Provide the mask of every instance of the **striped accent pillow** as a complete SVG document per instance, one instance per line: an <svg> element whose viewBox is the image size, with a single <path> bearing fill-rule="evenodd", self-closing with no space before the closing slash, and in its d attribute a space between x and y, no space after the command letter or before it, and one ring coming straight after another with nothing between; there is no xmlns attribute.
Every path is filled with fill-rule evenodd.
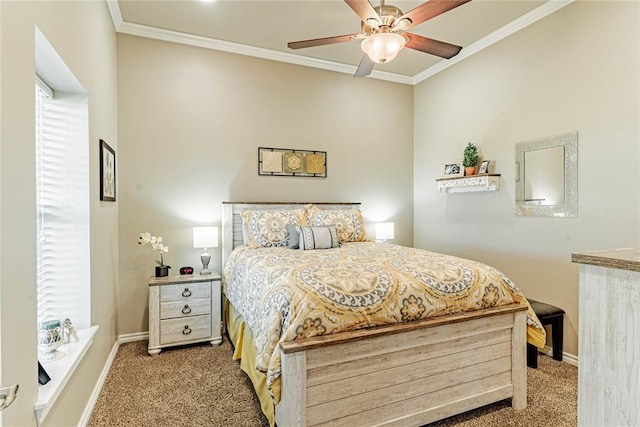
<svg viewBox="0 0 640 427"><path fill-rule="evenodd" d="M300 226L299 241L299 248L302 250L323 249L335 248L340 246L340 240L338 236L337 228L334 226Z"/></svg>

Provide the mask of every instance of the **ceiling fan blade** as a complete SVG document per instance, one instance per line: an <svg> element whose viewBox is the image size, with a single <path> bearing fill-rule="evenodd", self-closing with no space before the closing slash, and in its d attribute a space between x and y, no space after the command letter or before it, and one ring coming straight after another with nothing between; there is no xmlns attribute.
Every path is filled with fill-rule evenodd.
<svg viewBox="0 0 640 427"><path fill-rule="evenodd" d="M357 37L359 35L357 34L352 34L337 36L322 38L291 42L287 44L289 48L294 49L304 48L318 46L334 44L352 41L353 37Z"/></svg>
<svg viewBox="0 0 640 427"><path fill-rule="evenodd" d="M404 35L409 37L409 41L404 45L406 47L448 59L458 54L462 48L462 47L448 43L436 40L410 33L404 33Z"/></svg>
<svg viewBox="0 0 640 427"><path fill-rule="evenodd" d="M369 55L364 54L362 59L354 75L354 77L364 77L368 75L372 72L373 69L375 64L368 56Z"/></svg>
<svg viewBox="0 0 640 427"><path fill-rule="evenodd" d="M364 22L370 25L374 23L372 22L383 23L380 17L368 0L344 0L353 10L360 18Z"/></svg>
<svg viewBox="0 0 640 427"><path fill-rule="evenodd" d="M395 23L401 23L403 29L407 29L433 18L468 2L472 0L430 0L411 10L395 20ZM409 19L411 23L406 23L405 19Z"/></svg>

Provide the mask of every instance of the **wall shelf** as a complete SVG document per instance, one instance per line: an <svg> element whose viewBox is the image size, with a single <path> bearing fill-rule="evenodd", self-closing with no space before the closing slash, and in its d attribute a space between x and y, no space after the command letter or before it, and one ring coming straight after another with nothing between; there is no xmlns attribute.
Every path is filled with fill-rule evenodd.
<svg viewBox="0 0 640 427"><path fill-rule="evenodd" d="M500 187L500 174L483 174L481 175L477 175L461 177L445 178L440 178L436 180L438 184L438 190L441 192L453 193L464 192L492 191L498 191Z"/></svg>

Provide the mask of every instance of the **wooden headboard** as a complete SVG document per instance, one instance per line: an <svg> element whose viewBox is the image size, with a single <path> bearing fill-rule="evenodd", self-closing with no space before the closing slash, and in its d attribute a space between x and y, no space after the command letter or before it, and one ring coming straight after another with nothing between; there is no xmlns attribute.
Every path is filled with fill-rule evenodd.
<svg viewBox="0 0 640 427"><path fill-rule="evenodd" d="M299 209L308 204L312 204L321 209L359 209L361 204L358 202L223 202L222 207L222 265L223 269L229 255L235 247L243 245L242 226L242 221L240 213L247 210L272 210Z"/></svg>

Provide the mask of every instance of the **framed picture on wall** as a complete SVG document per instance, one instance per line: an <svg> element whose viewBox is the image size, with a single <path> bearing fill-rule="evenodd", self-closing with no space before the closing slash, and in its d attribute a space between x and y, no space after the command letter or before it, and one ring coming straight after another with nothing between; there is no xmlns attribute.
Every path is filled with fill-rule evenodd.
<svg viewBox="0 0 640 427"><path fill-rule="evenodd" d="M327 152L323 151L262 147L258 147L258 175L265 176L287 176L302 177L327 178Z"/></svg>
<svg viewBox="0 0 640 427"><path fill-rule="evenodd" d="M483 160L481 164L479 169L478 174L484 174L488 173L488 169L490 161L491 160Z"/></svg>
<svg viewBox="0 0 640 427"><path fill-rule="evenodd" d="M115 151L104 140L100 139L100 200L105 201L116 201L116 162Z"/></svg>
<svg viewBox="0 0 640 427"><path fill-rule="evenodd" d="M443 164L441 173L442 177L459 177L463 176L464 172L464 168L462 166L462 162L449 162Z"/></svg>

